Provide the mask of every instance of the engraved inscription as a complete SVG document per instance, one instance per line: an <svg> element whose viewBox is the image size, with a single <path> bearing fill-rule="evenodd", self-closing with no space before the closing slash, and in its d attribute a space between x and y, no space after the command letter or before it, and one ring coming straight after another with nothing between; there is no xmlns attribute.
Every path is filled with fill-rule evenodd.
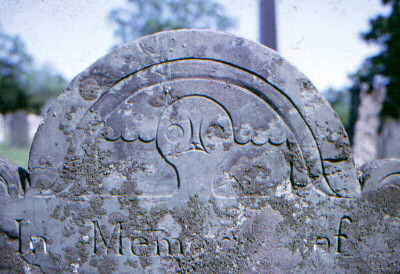
<svg viewBox="0 0 400 274"><path fill-rule="evenodd" d="M22 227L21 227L23 222L25 222L25 220L21 219L16 219L15 222L17 223L18 229L18 249L17 253L19 253L23 254L22 249Z"/></svg>
<svg viewBox="0 0 400 274"><path fill-rule="evenodd" d="M117 255L129 255L129 253L134 256L164 256L176 254L183 254L184 252L182 241L177 238L171 238L165 237L167 231L161 230L131 230L123 231L123 222L119 222L115 225L111 236L107 238L105 233L97 220L92 221L93 227L93 235L94 239L93 244L93 253L99 255L103 253L105 248L105 254L113 253ZM125 244L126 242L130 242L130 244ZM127 249L131 252L126 252ZM130 233L124 233L128 231Z"/></svg>
<svg viewBox="0 0 400 274"><path fill-rule="evenodd" d="M47 246L47 240L45 237L41 236L33 236L23 237L24 233L23 232L23 224L27 224L29 222L26 220L20 219L16 219L15 222L17 223L18 237L18 248L16 252L17 253L24 255L32 254L35 255L39 253L38 250L42 251L40 253L44 255L48 255L49 254Z"/></svg>
<svg viewBox="0 0 400 274"><path fill-rule="evenodd" d="M345 241L343 241L348 239L348 234L344 233L346 226L351 225L353 221L351 217L346 215L340 219L340 220L338 228L338 233L332 237L337 238L335 252L344 256L351 256L345 252L344 249L344 245ZM325 236L318 236L315 241L315 245L314 246L315 250L319 250L326 253L330 253L331 251L331 247L333 247L333 245L329 237Z"/></svg>
<svg viewBox="0 0 400 274"><path fill-rule="evenodd" d="M347 216L343 216L340 221L338 230L338 234L334 236L337 237L337 253L342 254L345 256L348 256L348 254L343 254L343 239L348 239L348 235L343 232L345 223L346 224L349 225L353 222L352 221L351 217Z"/></svg>
<svg viewBox="0 0 400 274"><path fill-rule="evenodd" d="M121 226L122 222L119 222L116 224L112 234L108 242L106 238L99 225L98 221L92 221L93 225L93 231L94 237L93 244L94 242L93 249L93 253L96 254L99 252L99 246L98 239L100 238L106 250L107 255L111 247L113 242L113 239L117 238L118 242L118 254L121 255L125 255L123 254L122 245L122 235Z"/></svg>
<svg viewBox="0 0 400 274"><path fill-rule="evenodd" d="M29 245L30 251L34 254L36 254L36 250L38 249L42 250L43 254L49 254L49 252L47 250L47 239L41 236L30 236L29 239Z"/></svg>
<svg viewBox="0 0 400 274"><path fill-rule="evenodd" d="M132 240L131 247L131 251L133 255L138 256L142 256L149 255L145 252L148 250L149 242L146 238L141 237L137 237Z"/></svg>
<svg viewBox="0 0 400 274"><path fill-rule="evenodd" d="M133 255L138 256L153 256L155 255L160 256L178 254L183 254L183 249L182 244L180 240L176 238L170 240L166 238L150 240L144 237L137 237L132 240L131 245L131 251Z"/></svg>
<svg viewBox="0 0 400 274"><path fill-rule="evenodd" d="M317 237L315 245L316 249L319 249L326 253L329 252L331 245L329 238L325 237L319 237L321 236Z"/></svg>

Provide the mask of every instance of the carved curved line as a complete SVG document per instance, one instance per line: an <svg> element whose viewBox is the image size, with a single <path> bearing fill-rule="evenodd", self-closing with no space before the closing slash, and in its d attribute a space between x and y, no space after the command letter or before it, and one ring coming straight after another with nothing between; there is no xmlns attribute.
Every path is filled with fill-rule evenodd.
<svg viewBox="0 0 400 274"><path fill-rule="evenodd" d="M135 138L131 140L124 137L122 133L120 138L122 138L120 139L126 142L131 143L137 140L139 138Z"/></svg>
<svg viewBox="0 0 400 274"><path fill-rule="evenodd" d="M348 158L326 158L322 160L324 161L333 163L337 163L342 162L348 160Z"/></svg>
<svg viewBox="0 0 400 274"><path fill-rule="evenodd" d="M144 139L140 136L137 136L139 137L133 139L129 139L125 138L123 134L122 133L119 137L115 138L104 137L104 139L111 142L115 142L120 139L125 142L130 143L132 143L138 140L144 143L150 143L154 141L155 139L156 138L152 138L149 140Z"/></svg>
<svg viewBox="0 0 400 274"><path fill-rule="evenodd" d="M171 126L175 126L181 129L182 131L182 135L183 133L182 138L181 136L178 140L182 139L185 135L185 129L180 125L176 123L172 123L169 127ZM180 141L175 142L171 141L167 136L166 138L168 141L169 142L173 144L179 143ZM157 129L156 136L158 131L158 126ZM168 130L168 127L167 128Z"/></svg>
<svg viewBox="0 0 400 274"><path fill-rule="evenodd" d="M381 187L380 188L392 187L396 187L396 188L400 189L400 185L396 184L386 184L388 185L384 185Z"/></svg>
<svg viewBox="0 0 400 274"><path fill-rule="evenodd" d="M308 185L301 186L303 185L297 185L295 182L294 167L295 169L293 162L291 161L289 161L290 167L289 179L290 183L292 186L293 190L297 189L296 188L296 187L301 188L305 187ZM301 195L297 192L299 191L293 191L295 195L299 197L300 198L304 198L306 197Z"/></svg>
<svg viewBox="0 0 400 274"><path fill-rule="evenodd" d="M177 186L178 190L180 189L181 185L180 177L179 172L176 166L175 166L167 160L165 155L162 152L159 146L158 142L156 142L156 149L159 154L164 160L165 162L173 168L177 177ZM157 133L159 129L159 123L157 126Z"/></svg>
<svg viewBox="0 0 400 274"><path fill-rule="evenodd" d="M275 142L271 141L271 138L269 138L268 142L273 145L275 146L279 146L285 143L286 141L287 143L287 139L283 140L285 141L279 142Z"/></svg>
<svg viewBox="0 0 400 274"><path fill-rule="evenodd" d="M29 265L31 265L41 268L41 265L37 263L34 263L29 260L23 255L19 256Z"/></svg>
<svg viewBox="0 0 400 274"><path fill-rule="evenodd" d="M257 144L252 140L246 143L246 144L250 142L255 146L261 147L262 146L269 142L269 140L265 142L260 144Z"/></svg>
<svg viewBox="0 0 400 274"><path fill-rule="evenodd" d="M116 138L104 137L105 140L112 142L114 142L120 139L121 137L122 139L122 134Z"/></svg>
<svg viewBox="0 0 400 274"><path fill-rule="evenodd" d="M152 139L148 140L143 139L139 134L138 138L141 142L146 143L150 143L156 140L154 139L156 138L150 138Z"/></svg>
<svg viewBox="0 0 400 274"><path fill-rule="evenodd" d="M400 175L400 171L396 172L394 172L387 175L382 178L379 182L379 184L383 183L386 179L392 176ZM400 182L396 183L392 183L384 184L381 186L378 187L380 188L385 188L383 187L393 186L399 188L400 188Z"/></svg>
<svg viewBox="0 0 400 274"><path fill-rule="evenodd" d="M382 178L381 181L382 181L388 177L389 177L393 175L400 175L400 171L396 172L394 172L387 175Z"/></svg>
<svg viewBox="0 0 400 274"><path fill-rule="evenodd" d="M120 136L116 138L114 138L104 137L105 140L112 142L114 142L120 139L122 137Z"/></svg>
<svg viewBox="0 0 400 274"><path fill-rule="evenodd" d="M381 160L377 160L363 166L363 174L360 179L362 183L363 187L363 193L370 191L392 186L400 188L400 180L393 183L389 181L390 182L384 182L388 179L391 180L390 177L395 176L400 176L400 172L398 168L399 168L400 159L383 159ZM385 170L383 175L382 169Z"/></svg>
<svg viewBox="0 0 400 274"><path fill-rule="evenodd" d="M194 134L194 129L192 120L189 118L188 117L190 128L190 137L189 142L190 144L193 140ZM177 99L175 102L171 104L171 105L178 101ZM178 100L180 100L186 97L183 97Z"/></svg>
<svg viewBox="0 0 400 274"><path fill-rule="evenodd" d="M177 155L180 156L187 152L190 152L195 151L199 153L203 153L207 155L210 155L210 153L205 150L196 148L195 149L191 148L189 148L181 152L178 152ZM170 157L175 157L171 155L170 155L166 155Z"/></svg>
<svg viewBox="0 0 400 274"><path fill-rule="evenodd" d="M210 152L206 149L208 148L204 145L203 140L203 138L201 133L202 133L203 124L203 120L202 118L200 125L200 130L199 128L200 133L199 136L200 134L199 138L201 145L204 149L206 153L210 154Z"/></svg>

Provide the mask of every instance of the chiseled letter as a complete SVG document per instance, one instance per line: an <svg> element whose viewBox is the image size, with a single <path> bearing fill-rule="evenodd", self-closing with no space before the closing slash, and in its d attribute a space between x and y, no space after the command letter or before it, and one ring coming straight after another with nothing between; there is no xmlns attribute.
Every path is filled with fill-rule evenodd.
<svg viewBox="0 0 400 274"><path fill-rule="evenodd" d="M348 216L343 216L340 221L338 232L338 234L334 237L337 237L338 238L337 243L337 253L343 253L342 246L342 239L348 239L348 236L342 232L343 228L343 224L346 223L350 224L352 223L352 219ZM347 256L347 254L343 254L346 256Z"/></svg>
<svg viewBox="0 0 400 274"><path fill-rule="evenodd" d="M119 231L119 235L118 237L119 243L118 254L120 255L124 255L123 253L122 240L122 235L121 224L124 222L117 222L117 224L116 224L113 232L110 239L109 238L108 244L106 238L104 237L100 227L98 221L95 220L91 222L93 222L94 236L94 254L97 254L98 249L97 240L97 239L99 235L103 243L106 248L106 252L108 253L109 249L112 245L112 242L115 237Z"/></svg>

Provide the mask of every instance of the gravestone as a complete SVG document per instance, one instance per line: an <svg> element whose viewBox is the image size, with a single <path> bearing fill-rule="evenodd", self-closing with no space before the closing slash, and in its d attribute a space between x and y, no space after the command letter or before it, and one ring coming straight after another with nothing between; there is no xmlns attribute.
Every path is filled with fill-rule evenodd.
<svg viewBox="0 0 400 274"><path fill-rule="evenodd" d="M6 133L8 140L9 145L12 147L24 147L28 145L28 124L27 113L23 110L19 110L12 113L5 114Z"/></svg>
<svg viewBox="0 0 400 274"><path fill-rule="evenodd" d="M2 114L0 114L0 143L4 142L5 138L5 130L4 115Z"/></svg>
<svg viewBox="0 0 400 274"><path fill-rule="evenodd" d="M378 158L400 158L400 143L398 142L400 135L400 120L396 119L386 119L382 121L382 127L379 133L378 140L377 151L378 149Z"/></svg>
<svg viewBox="0 0 400 274"><path fill-rule="evenodd" d="M274 51L252 42L225 33L195 30L181 30L155 34L121 46L78 75L51 106L38 130L31 149L28 175L5 160L0 161L2 188L0 224L0 269L13 272L76 273L213 273L350 272L399 271L400 240L399 235L400 161L395 159L372 162L356 170L348 139L340 119L307 78Z"/></svg>

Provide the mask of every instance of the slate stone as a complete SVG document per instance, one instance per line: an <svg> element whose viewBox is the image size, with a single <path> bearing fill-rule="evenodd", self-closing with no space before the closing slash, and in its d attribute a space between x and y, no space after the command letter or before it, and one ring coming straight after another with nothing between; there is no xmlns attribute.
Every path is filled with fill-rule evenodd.
<svg viewBox="0 0 400 274"><path fill-rule="evenodd" d="M0 174L15 174L2 180L4 186L21 184L22 193L13 196L5 192L0 202L1 246L0 269L52 273L68 272L89 273L213 273L350 272L399 271L398 209L399 192L398 177L400 165L398 160L388 160L372 163L356 171L348 138L340 119L307 78L272 50L252 42L224 33L200 30L181 30L155 34L121 46L77 76L49 109L34 139L29 160L30 182L22 183L14 168L1 170Z"/></svg>

